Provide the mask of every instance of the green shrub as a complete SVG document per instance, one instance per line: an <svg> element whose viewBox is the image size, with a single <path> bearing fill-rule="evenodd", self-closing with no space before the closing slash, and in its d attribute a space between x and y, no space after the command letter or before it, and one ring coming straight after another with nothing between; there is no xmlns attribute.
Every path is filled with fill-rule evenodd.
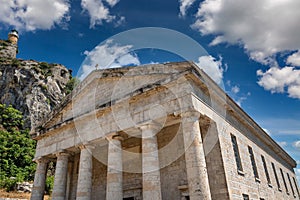
<svg viewBox="0 0 300 200"><path fill-rule="evenodd" d="M21 112L15 109L11 106L7 106L0 104L0 169L0 175L1 179L0 183L0 187L4 188L8 191L13 190L16 183L24 181L31 181L34 179L34 175L36 164L32 160L34 156L36 143L35 141L29 138L29 130L23 128L23 117Z"/></svg>
<svg viewBox="0 0 300 200"><path fill-rule="evenodd" d="M45 77L52 76L52 69L51 71L52 65L45 62L40 62L39 64L39 68L40 68L42 73Z"/></svg>
<svg viewBox="0 0 300 200"><path fill-rule="evenodd" d="M65 89L66 94L67 94L71 93L74 88L80 83L80 80L78 78L74 77L72 77L67 83Z"/></svg>
<svg viewBox="0 0 300 200"><path fill-rule="evenodd" d="M54 183L54 175L50 175L52 176L47 176L45 190L47 194L51 194L53 189Z"/></svg>

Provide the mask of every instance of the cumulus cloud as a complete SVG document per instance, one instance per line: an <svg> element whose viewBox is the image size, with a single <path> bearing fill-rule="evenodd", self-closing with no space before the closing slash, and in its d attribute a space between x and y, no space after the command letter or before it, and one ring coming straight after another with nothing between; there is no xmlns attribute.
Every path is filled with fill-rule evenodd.
<svg viewBox="0 0 300 200"><path fill-rule="evenodd" d="M117 19L117 17L113 15L110 14L110 10L109 7L104 4L103 0L81 0L81 6L84 12L87 12L90 18L90 28L92 28L96 26L97 25L102 25L104 21L105 22L112 22L112 21ZM120 0L106 0L106 4L107 2L110 6L111 7L115 6L119 1ZM124 22L125 17L119 17L121 18L117 20L116 25L120 25L120 23Z"/></svg>
<svg viewBox="0 0 300 200"><path fill-rule="evenodd" d="M69 13L70 5L68 0L45 0L41 1L37 0L16 0L14 1L0 0L0 21L8 26L12 26L19 30L33 31L39 29L48 30L52 28L56 25L64 26L66 22L70 20Z"/></svg>
<svg viewBox="0 0 300 200"><path fill-rule="evenodd" d="M179 0L180 6L180 12L179 16L184 17L186 16L186 13L187 9L191 7L192 5L196 0Z"/></svg>
<svg viewBox="0 0 300 200"><path fill-rule="evenodd" d="M260 77L259 84L272 92L287 92L290 97L296 98L300 98L299 84L295 79L295 75L300 80L299 69L289 67L289 65L293 67L300 66L300 39L299 41L300 29L299 23L300 15L300 1L292 0L287 1L281 0L256 0L250 1L238 0L234 1L224 0L205 0L200 4L195 21L192 27L197 30L203 35L214 35L214 38L209 45L217 45L221 43L234 44L242 46L248 54L250 58L265 65L269 65L270 69L265 72L257 71ZM286 67L279 67L276 59L277 53L295 52L286 59ZM291 76L291 72L297 74ZM287 72L291 77L287 76Z"/></svg>
<svg viewBox="0 0 300 200"><path fill-rule="evenodd" d="M295 66L300 66L300 51L298 50L297 52L291 55L287 58L287 64L289 64Z"/></svg>
<svg viewBox="0 0 300 200"><path fill-rule="evenodd" d="M97 46L91 51L86 51L83 53L87 56L86 60L81 67L81 70L78 75L81 80L85 78L90 72L94 70L96 65L101 69L111 68L116 67L120 67L130 65L137 65L141 64L136 54L131 52L132 51L132 47L133 46L129 45L122 46L115 43L111 40L107 40L104 44L101 44Z"/></svg>
<svg viewBox="0 0 300 200"><path fill-rule="evenodd" d="M276 53L287 50L295 50L299 49L300 43L298 37L300 33L300 27L298 24L298 20L300 17L300 1L292 0L288 1L278 0L256 0L250 1L238 0L234 1L224 0L206 0L201 3L198 11L196 15L197 19L193 26L196 29L205 35L210 34L215 34L216 36L211 44L214 45L224 42L243 45L246 50L250 55L252 59L263 63L267 63L273 60L272 56Z"/></svg>
<svg viewBox="0 0 300 200"><path fill-rule="evenodd" d="M224 71L222 67L222 59L220 56L219 60L209 55L210 56L202 56L198 58L198 62L196 62L196 65L200 68L204 70L217 84L221 84L223 76L223 71Z"/></svg>
<svg viewBox="0 0 300 200"><path fill-rule="evenodd" d="M293 67L289 67L287 66L282 68L276 67L272 67L265 72L261 71L263 70L259 70L258 69L257 74L260 78L259 82L257 83L261 86L265 88L263 89L269 90L273 93L282 93L287 92L289 96L290 97L295 98L299 98L300 100L300 70L297 69Z"/></svg>
<svg viewBox="0 0 300 200"><path fill-rule="evenodd" d="M293 145L296 149L300 150L300 140L295 142L294 141Z"/></svg>

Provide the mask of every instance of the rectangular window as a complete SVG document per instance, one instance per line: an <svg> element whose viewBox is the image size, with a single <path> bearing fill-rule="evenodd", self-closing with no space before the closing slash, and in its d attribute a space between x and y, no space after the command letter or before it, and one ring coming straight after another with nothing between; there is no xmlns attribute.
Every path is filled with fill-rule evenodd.
<svg viewBox="0 0 300 200"><path fill-rule="evenodd" d="M276 181L278 187L278 191L279 189L281 192L281 188L279 180L277 174L274 163L271 163L273 170Z"/></svg>
<svg viewBox="0 0 300 200"><path fill-rule="evenodd" d="M286 191L286 192L289 196L289 192L286 182L282 169L280 167L280 172L283 180Z"/></svg>
<svg viewBox="0 0 300 200"><path fill-rule="evenodd" d="M243 200L250 200L249 195L245 194L241 195L243 196Z"/></svg>
<svg viewBox="0 0 300 200"><path fill-rule="evenodd" d="M231 139L233 147L234 154L236 162L237 168L238 171L241 172L243 171L243 169L240 156L239 151L238 145L237 143L236 136L235 136L231 134Z"/></svg>
<svg viewBox="0 0 300 200"><path fill-rule="evenodd" d="M254 175L255 178L258 179L259 179L259 177L256 164L254 154L252 149L249 145L248 148L248 149L251 161L253 171Z"/></svg>
<svg viewBox="0 0 300 200"><path fill-rule="evenodd" d="M287 172L287 175L290 185L292 192L293 196L295 196L294 188L293 188L291 180L289 174Z"/></svg>
<svg viewBox="0 0 300 200"><path fill-rule="evenodd" d="M271 182L268 170L266 163L265 158L262 154L261 157L264 169L266 177L268 184L271 184Z"/></svg>
<svg viewBox="0 0 300 200"><path fill-rule="evenodd" d="M293 176L293 181L298 195L299 198L300 196L299 191L295 178Z"/></svg>

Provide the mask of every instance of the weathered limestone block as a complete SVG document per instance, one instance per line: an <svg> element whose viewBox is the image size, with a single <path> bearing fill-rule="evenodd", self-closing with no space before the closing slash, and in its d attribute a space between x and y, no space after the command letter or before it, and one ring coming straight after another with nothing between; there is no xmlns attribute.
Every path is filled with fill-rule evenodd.
<svg viewBox="0 0 300 200"><path fill-rule="evenodd" d="M79 170L78 179L77 192L76 199L79 200L89 200L91 199L92 185L92 151L91 151L93 147L91 146L85 145L81 145L83 146L80 146L81 151L80 156Z"/></svg>
<svg viewBox="0 0 300 200"><path fill-rule="evenodd" d="M106 199L115 200L119 200L123 198L123 175L122 170L123 172L122 161L122 148L121 141L124 139L120 136L115 135L110 138L108 140L109 144L108 145L108 150L107 179L107 184Z"/></svg>
<svg viewBox="0 0 300 200"><path fill-rule="evenodd" d="M156 134L158 130L156 125L152 124L148 124L141 127L142 133L142 149L143 153L142 158L143 182L143 200L158 200L162 199L161 192L160 170L159 165L158 149L157 140Z"/></svg>
<svg viewBox="0 0 300 200"><path fill-rule="evenodd" d="M42 158L40 159L36 160L37 164L34 181L31 197L31 200L42 200L44 199L45 183L46 179L46 175L48 160Z"/></svg>
<svg viewBox="0 0 300 200"><path fill-rule="evenodd" d="M184 144L186 150L185 155L186 163L187 175L189 190L190 200L210 200L211 198L207 171L205 159L205 155L201 136L200 132L199 121L200 113L191 111L193 112L187 112L182 114L182 128L183 132Z"/></svg>
<svg viewBox="0 0 300 200"><path fill-rule="evenodd" d="M64 152L61 152L57 154L57 160L55 174L54 182L54 186L52 194L52 199L55 200L64 200L66 195L67 174L68 172L68 160L69 154Z"/></svg>

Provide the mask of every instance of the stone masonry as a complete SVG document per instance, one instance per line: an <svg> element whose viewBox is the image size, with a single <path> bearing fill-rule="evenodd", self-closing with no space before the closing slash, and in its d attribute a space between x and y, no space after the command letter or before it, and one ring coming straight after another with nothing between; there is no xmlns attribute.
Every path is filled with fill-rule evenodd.
<svg viewBox="0 0 300 200"><path fill-rule="evenodd" d="M101 70L96 70L86 77L60 107L56 108L41 124L31 131L31 135L37 142L35 158L37 166L31 200L43 200L47 161L56 160L55 178L52 199L56 200L61 199L96 200L100 199L115 200L188 200L220 200L239 199L299 200L299 190L294 170L296 162L237 105L229 96L192 62L180 62Z"/></svg>

